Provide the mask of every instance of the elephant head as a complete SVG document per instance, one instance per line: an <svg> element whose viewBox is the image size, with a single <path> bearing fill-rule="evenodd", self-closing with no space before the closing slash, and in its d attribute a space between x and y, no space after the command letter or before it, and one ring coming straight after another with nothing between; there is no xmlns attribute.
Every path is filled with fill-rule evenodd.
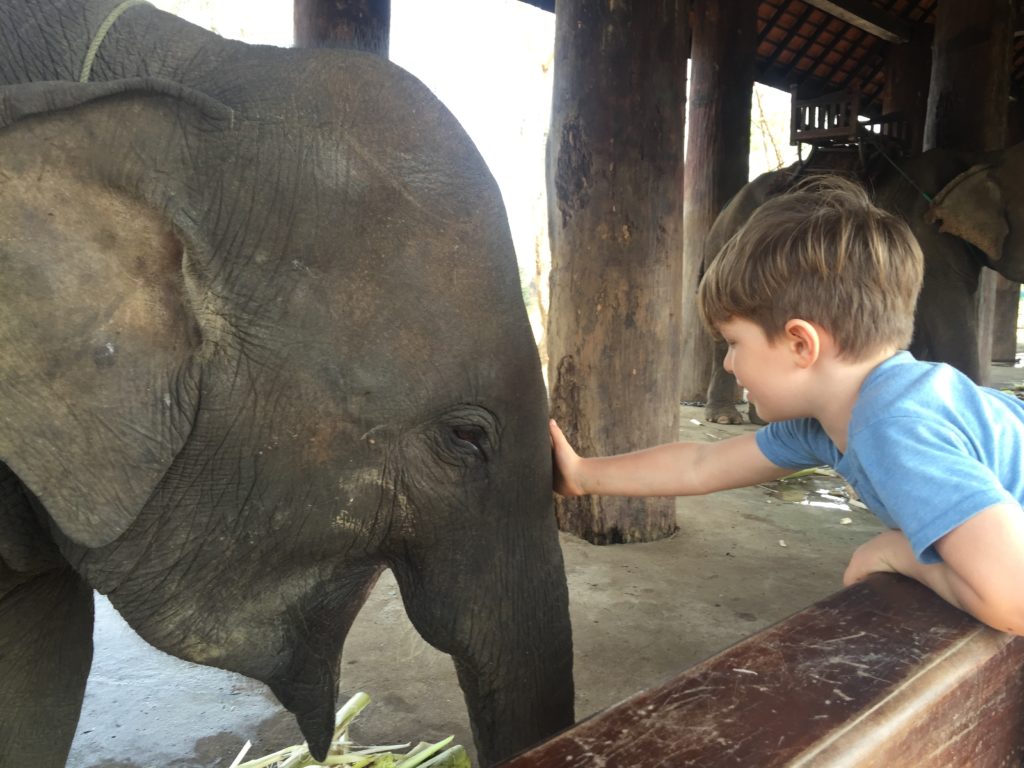
<svg viewBox="0 0 1024 768"><path fill-rule="evenodd" d="M940 231L953 235L977 247L986 257L988 266L1013 281L1024 281L1024 169L1024 143L987 156L958 175L946 184L935 198L928 214L928 220L938 225Z"/></svg>
<svg viewBox="0 0 1024 768"><path fill-rule="evenodd" d="M164 81L143 79L96 84L38 83L0 88L0 515L0 615L8 615L18 590L56 580L14 626L0 623L0 692L24 697L24 716L0 725L0 753L30 744L44 766L63 761L88 668L92 587L104 593L143 638L180 658L236 671L264 681L294 715L317 757L329 746L344 636L382 568L394 570L410 620L428 642L453 656L483 764L508 755L572 722L571 643L565 578L552 509L545 394L498 188L474 147L450 114L414 79L376 56L346 54L344 77L323 77L339 60L324 52L305 54L300 78L266 86L283 97L240 107ZM32 722L31 715L71 696L76 702L56 726ZM57 609L72 601L77 621L62 623ZM48 652L42 638L57 632L64 645Z"/></svg>

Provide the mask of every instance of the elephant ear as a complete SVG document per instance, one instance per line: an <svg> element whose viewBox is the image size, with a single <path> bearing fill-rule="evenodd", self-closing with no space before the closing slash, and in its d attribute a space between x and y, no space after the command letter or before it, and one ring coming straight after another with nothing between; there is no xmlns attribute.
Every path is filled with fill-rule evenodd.
<svg viewBox="0 0 1024 768"><path fill-rule="evenodd" d="M186 190L167 180L183 179L196 145L196 135L186 136L186 125L204 122L203 130L226 116L217 104L170 84L141 80L98 84L40 83L0 88L0 458L38 498L62 533L77 543L93 548L111 542L130 526L186 441L197 412L199 374L195 360L204 340L195 313L194 281L188 276L188 234L175 222L184 212Z"/></svg>
<svg viewBox="0 0 1024 768"><path fill-rule="evenodd" d="M940 231L954 235L974 245L986 254L990 261L997 265L1003 254L1004 244L1010 231L1002 189L994 177L992 167L988 165L975 165L956 177L945 186L934 199L928 214L929 221L938 223Z"/></svg>

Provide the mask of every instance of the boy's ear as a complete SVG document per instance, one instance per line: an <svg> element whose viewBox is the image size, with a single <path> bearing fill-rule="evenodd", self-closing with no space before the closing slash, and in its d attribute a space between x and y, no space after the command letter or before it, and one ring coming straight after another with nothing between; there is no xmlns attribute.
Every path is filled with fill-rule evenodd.
<svg viewBox="0 0 1024 768"><path fill-rule="evenodd" d="M784 340L791 352L797 366L801 368L808 368L820 357L822 340L819 330L815 325L805 320L795 318L788 321L784 327Z"/></svg>

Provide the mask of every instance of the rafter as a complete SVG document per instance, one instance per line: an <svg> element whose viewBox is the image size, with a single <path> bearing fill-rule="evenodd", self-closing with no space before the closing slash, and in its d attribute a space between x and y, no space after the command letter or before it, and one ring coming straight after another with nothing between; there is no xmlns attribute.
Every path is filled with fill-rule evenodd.
<svg viewBox="0 0 1024 768"><path fill-rule="evenodd" d="M553 12L555 11L555 0L521 0L527 4L532 5L546 11Z"/></svg>
<svg viewBox="0 0 1024 768"><path fill-rule="evenodd" d="M910 39L912 27L903 20L887 13L877 6L866 0L803 0L808 4L885 41L893 43L905 43Z"/></svg>

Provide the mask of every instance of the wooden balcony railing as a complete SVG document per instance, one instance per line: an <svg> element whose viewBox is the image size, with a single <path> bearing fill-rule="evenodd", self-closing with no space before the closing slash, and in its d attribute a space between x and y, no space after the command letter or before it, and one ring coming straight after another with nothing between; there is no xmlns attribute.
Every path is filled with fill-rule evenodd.
<svg viewBox="0 0 1024 768"><path fill-rule="evenodd" d="M854 144L866 137L884 137L906 146L909 140L908 125L900 112L873 118L860 114L860 96L858 92L841 91L809 99L798 99L794 86L791 90L791 144L806 143L817 145Z"/></svg>

